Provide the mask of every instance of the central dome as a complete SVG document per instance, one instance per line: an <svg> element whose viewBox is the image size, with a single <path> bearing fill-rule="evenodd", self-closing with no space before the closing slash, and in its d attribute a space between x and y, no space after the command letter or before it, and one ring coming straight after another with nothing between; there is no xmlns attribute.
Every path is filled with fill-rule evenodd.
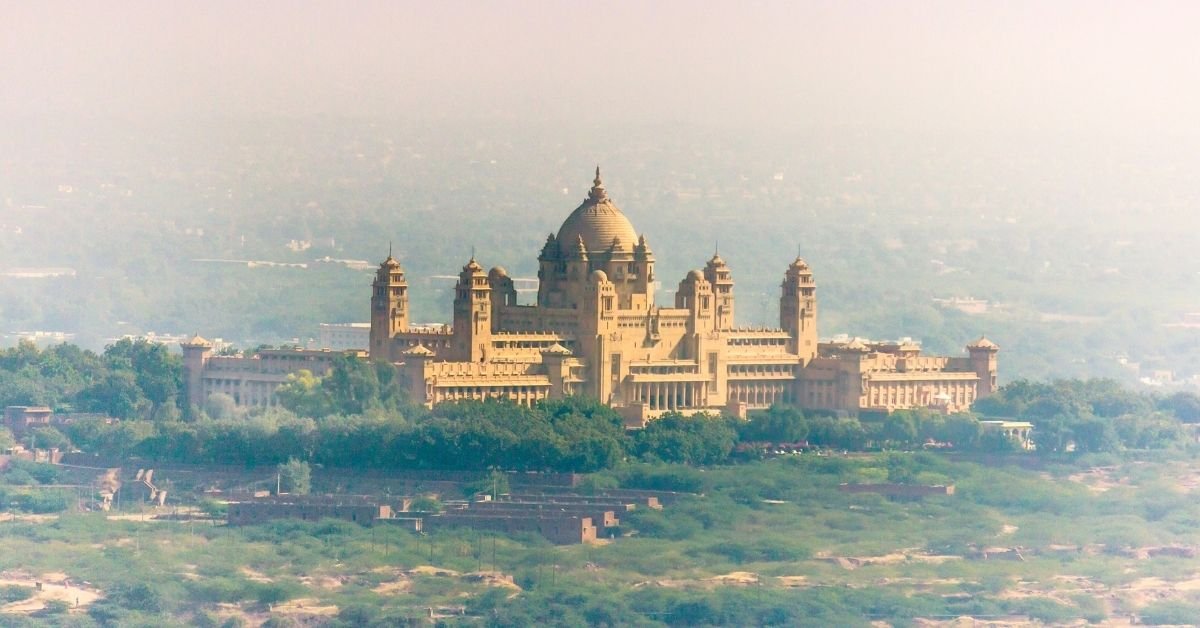
<svg viewBox="0 0 1200 628"><path fill-rule="evenodd" d="M563 223L557 235L558 244L564 248L573 246L581 237L586 251L590 253L608 251L612 246L614 239L620 240L620 249L631 250L638 241L637 233L630 222L608 197L601 180L598 166L595 180L587 198Z"/></svg>

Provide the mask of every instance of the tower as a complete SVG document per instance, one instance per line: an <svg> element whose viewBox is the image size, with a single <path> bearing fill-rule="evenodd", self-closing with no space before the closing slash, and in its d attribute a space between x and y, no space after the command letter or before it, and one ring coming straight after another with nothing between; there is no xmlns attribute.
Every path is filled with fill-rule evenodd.
<svg viewBox="0 0 1200 628"><path fill-rule="evenodd" d="M730 270L719 254L715 253L713 257L709 260L704 271L705 279L712 285L716 304L714 326L716 330L729 330L734 328L734 309L733 282Z"/></svg>
<svg viewBox="0 0 1200 628"><path fill-rule="evenodd" d="M633 265L635 276L631 309L647 310L654 306L654 255L647 243L645 236L641 234L634 249L634 260Z"/></svg>
<svg viewBox="0 0 1200 628"><path fill-rule="evenodd" d="M373 289L371 301L371 322L368 351L371 358L392 361L397 357L392 355L392 337L409 330L409 318L407 284L404 272L398 261L393 258L389 249L389 255L381 264L372 283Z"/></svg>
<svg viewBox="0 0 1200 628"><path fill-rule="evenodd" d="M614 351L612 335L617 329L618 294L614 284L603 270L596 269L589 274L584 285L578 337L579 353L587 360L591 373L592 394L607 403L612 402L612 394L619 386L621 378L627 366L622 364L620 350Z"/></svg>
<svg viewBox="0 0 1200 628"><path fill-rule="evenodd" d="M492 313L491 300L491 289L487 274L473 256L463 268L457 281L453 311L453 336L452 345L455 359L463 361L480 362L486 361L492 333L491 318Z"/></svg>
<svg viewBox="0 0 1200 628"><path fill-rule="evenodd" d="M181 343L183 354L183 367L188 405L194 407L201 407L205 400L203 392L203 370L208 359L211 355L213 346L210 342L196 334L195 336L185 342Z"/></svg>
<svg viewBox="0 0 1200 628"><path fill-rule="evenodd" d="M714 329L714 303L712 286L699 270L692 270L679 285L674 305L678 309L687 309L689 313L688 334L706 334Z"/></svg>
<svg viewBox="0 0 1200 628"><path fill-rule="evenodd" d="M973 371L980 377L976 392L976 399L985 398L995 392L997 388L997 353L1000 347L985 337L981 336L978 340L967 345L969 360Z"/></svg>
<svg viewBox="0 0 1200 628"><path fill-rule="evenodd" d="M488 282L492 292L491 297L492 317L491 315L492 332L498 331L501 323L501 313L504 308L517 306L517 294L514 282L503 267L492 267L488 274Z"/></svg>
<svg viewBox="0 0 1200 628"><path fill-rule="evenodd" d="M817 353L816 308L815 284L811 270L803 258L797 257L795 261L789 266L781 286L780 317L781 328L789 333L794 350L801 358L803 364L807 364Z"/></svg>
<svg viewBox="0 0 1200 628"><path fill-rule="evenodd" d="M565 265L562 260L562 254L555 234L550 232L538 258L539 266L538 274L539 286L537 303L539 307L553 307L558 305L554 299L562 295L557 292L559 282L565 275Z"/></svg>

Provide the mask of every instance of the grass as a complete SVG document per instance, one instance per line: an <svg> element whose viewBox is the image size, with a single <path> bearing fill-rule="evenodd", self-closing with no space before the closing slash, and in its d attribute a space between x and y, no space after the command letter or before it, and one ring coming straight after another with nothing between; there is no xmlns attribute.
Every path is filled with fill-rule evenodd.
<svg viewBox="0 0 1200 628"><path fill-rule="evenodd" d="M877 495L838 493L840 481L877 481L887 468L883 457L782 459L700 472L708 493L658 512L644 511L624 521L639 533L601 546L553 546L534 536L511 538L457 529L421 537L390 526L367 528L348 523L283 521L241 528L170 522L114 521L99 513L67 514L47 523L0 522L0 572L63 573L108 593L144 583L149 590L109 597L86 614L57 612L35 618L42 623L105 621L118 624L199 625L230 611L260 621L271 616L272 608L303 598L306 606L337 606L347 624L411 616L429 607L466 605L493 618L563 625L611 620L624 624L684 623L699 616L732 624L757 623L861 625L876 617L904 618L960 613L1018 613L1050 621L1144 611L1170 618L1200 602L1168 586L1150 596L1138 589L1155 578L1169 582L1200 577L1200 560L1187 558L1136 559L1123 550L1150 545L1200 545L1200 510L1166 475L1196 472L1191 460L1119 462L1115 471L1132 480L1101 494L1067 478L1080 469L1061 464L1051 472L1010 466L992 467L918 454L912 461L926 477L948 478L960 488L955 496L896 502ZM495 569L511 575L523 591L457 575L492 569L494 543ZM974 559L980 548L1022 546L1025 561ZM759 574L759 585L717 585L712 578L734 572ZM445 573L412 571L430 563ZM1050 551L1050 545L1077 546L1081 550ZM957 558L925 559L923 554L950 554ZM803 587L783 577L803 576Z"/></svg>

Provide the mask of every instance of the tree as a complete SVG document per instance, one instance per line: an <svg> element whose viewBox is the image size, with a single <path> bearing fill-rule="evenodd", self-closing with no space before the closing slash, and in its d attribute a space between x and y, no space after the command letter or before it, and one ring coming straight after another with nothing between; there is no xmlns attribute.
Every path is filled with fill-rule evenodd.
<svg viewBox="0 0 1200 628"><path fill-rule="evenodd" d="M1076 445L1077 451L1086 452L1106 452L1115 450L1118 446L1117 436L1110 421L1096 417L1085 417L1075 422L1070 428L1071 434Z"/></svg>
<svg viewBox="0 0 1200 628"><path fill-rule="evenodd" d="M1162 408L1171 412L1181 421L1185 423L1200 423L1200 395L1189 392L1178 392L1167 397L1159 403Z"/></svg>
<svg viewBox="0 0 1200 628"><path fill-rule="evenodd" d="M463 492L468 498L478 494L485 494L490 495L493 500L498 499L499 495L506 494L511 492L508 475L498 470L493 469L487 476L476 481L464 485Z"/></svg>
<svg viewBox="0 0 1200 628"><path fill-rule="evenodd" d="M104 357L111 370L129 370L133 373L135 381L142 394L150 403L148 418L160 418L163 407L168 404L173 404L181 395L183 383L182 376L182 362L180 357L169 353L165 345L142 339L135 340L123 339L105 348Z"/></svg>
<svg viewBox="0 0 1200 628"><path fill-rule="evenodd" d="M744 441L761 441L773 443L791 443L802 442L808 437L809 427L804 415L799 409L789 405L774 405L765 411L752 413L748 422L742 425L741 434Z"/></svg>
<svg viewBox="0 0 1200 628"><path fill-rule="evenodd" d="M288 375L286 380L276 391L276 397L282 406L300 416L314 418L319 418L327 416L332 413L332 404L328 393L322 385L321 378L316 377L310 370L302 369L294 373Z"/></svg>
<svg viewBox="0 0 1200 628"><path fill-rule="evenodd" d="M279 465L277 469L282 492L299 495L308 495L311 487L311 468L308 463L291 457L287 462Z"/></svg>
<svg viewBox="0 0 1200 628"><path fill-rule="evenodd" d="M137 383L135 375L129 370L114 370L105 374L102 379L79 393L78 400L86 410L104 413L117 418L133 418L139 415L142 409L146 407L148 402Z"/></svg>
<svg viewBox="0 0 1200 628"><path fill-rule="evenodd" d="M1045 454L1066 451L1072 435L1067 417L1058 415L1043 419L1034 424L1031 436L1038 453Z"/></svg>
<svg viewBox="0 0 1200 628"><path fill-rule="evenodd" d="M362 414L367 408L379 407L379 396L380 388L378 376L373 365L351 355L343 355L334 359L330 373L322 379L321 384L328 395L335 412L346 414Z"/></svg>
<svg viewBox="0 0 1200 628"><path fill-rule="evenodd" d="M643 459L703 465L725 462L737 440L736 431L728 418L701 414L686 416L671 412L651 422L634 436L634 449Z"/></svg>
<svg viewBox="0 0 1200 628"><path fill-rule="evenodd" d="M882 433L884 439L894 446L904 447L913 445L917 439L917 418L912 412L904 411L897 411L890 414L884 421Z"/></svg>
<svg viewBox="0 0 1200 628"><path fill-rule="evenodd" d="M204 405L205 412L211 418L220 420L234 418L238 413L238 407L236 402L232 396L224 393L214 393L209 396Z"/></svg>

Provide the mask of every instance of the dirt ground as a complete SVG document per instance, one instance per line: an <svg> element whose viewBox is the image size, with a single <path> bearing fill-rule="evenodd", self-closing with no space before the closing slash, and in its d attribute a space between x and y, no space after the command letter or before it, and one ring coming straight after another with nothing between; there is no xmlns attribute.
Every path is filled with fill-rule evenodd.
<svg viewBox="0 0 1200 628"><path fill-rule="evenodd" d="M0 573L0 585L15 585L36 589L37 583L41 582L42 590L34 592L30 598L9 603L0 607L0 614L28 614L46 609L46 602L53 600L60 600L67 603L74 612L79 612L103 596L100 590L72 580L67 574L60 572L53 572L35 575L12 571Z"/></svg>

